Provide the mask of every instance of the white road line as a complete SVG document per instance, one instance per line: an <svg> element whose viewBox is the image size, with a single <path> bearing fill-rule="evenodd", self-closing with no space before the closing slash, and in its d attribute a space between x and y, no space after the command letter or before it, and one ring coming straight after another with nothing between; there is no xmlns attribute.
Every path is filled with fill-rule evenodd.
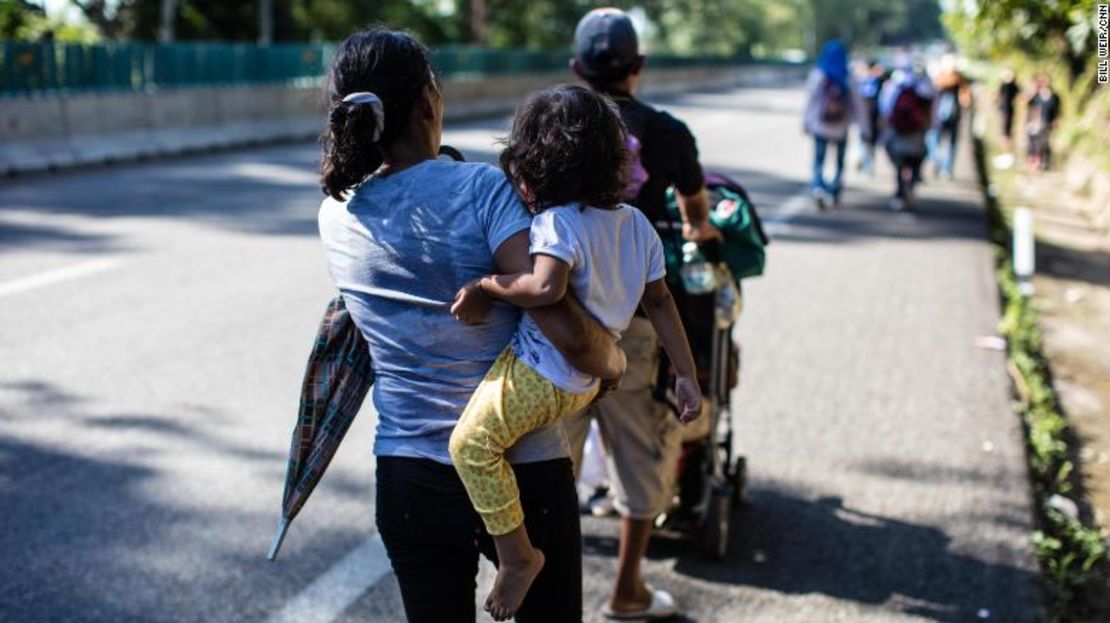
<svg viewBox="0 0 1110 623"><path fill-rule="evenodd" d="M778 211L762 218L767 234L771 236L788 232L790 228L789 223L800 215L812 211L812 198L811 191L805 190L786 200Z"/></svg>
<svg viewBox="0 0 1110 623"><path fill-rule="evenodd" d="M331 623L371 587L392 570L380 535L375 534L352 551L285 604L282 609L267 619L266 623Z"/></svg>
<svg viewBox="0 0 1110 623"><path fill-rule="evenodd" d="M0 284L0 297L21 293L59 283L87 276L116 268L122 264L122 260L105 258L88 261L5 282Z"/></svg>

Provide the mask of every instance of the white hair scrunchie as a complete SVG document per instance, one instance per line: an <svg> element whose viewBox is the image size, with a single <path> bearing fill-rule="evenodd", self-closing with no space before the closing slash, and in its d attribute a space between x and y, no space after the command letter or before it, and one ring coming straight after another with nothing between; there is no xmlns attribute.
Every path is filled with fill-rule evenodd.
<svg viewBox="0 0 1110 623"><path fill-rule="evenodd" d="M375 127L371 137L371 141L375 142L379 141L384 130L385 124L384 104L378 96L371 92L355 92L344 96L341 102L354 105L369 105L373 109L375 121Z"/></svg>

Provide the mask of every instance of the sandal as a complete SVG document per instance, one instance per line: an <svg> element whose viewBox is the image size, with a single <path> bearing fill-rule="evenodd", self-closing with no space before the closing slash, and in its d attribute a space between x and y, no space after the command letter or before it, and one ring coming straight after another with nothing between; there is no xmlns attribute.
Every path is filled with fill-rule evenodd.
<svg viewBox="0 0 1110 623"><path fill-rule="evenodd" d="M602 610L603 616L611 620L654 620L670 618L679 614L674 599L669 593L663 590L658 590L647 584L647 589L652 593L651 603L645 609L633 611L615 611L607 604Z"/></svg>

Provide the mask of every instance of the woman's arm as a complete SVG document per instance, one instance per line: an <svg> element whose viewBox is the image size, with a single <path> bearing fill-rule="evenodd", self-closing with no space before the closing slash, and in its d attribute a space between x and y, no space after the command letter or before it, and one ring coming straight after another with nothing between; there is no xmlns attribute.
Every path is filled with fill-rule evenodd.
<svg viewBox="0 0 1110 623"><path fill-rule="evenodd" d="M684 423L694 419L700 414L701 406L700 388L696 379L696 367L686 334L672 296L663 279L660 279L647 284L641 301L641 305L659 336L665 350L675 369L676 377L676 400L680 418Z"/></svg>
<svg viewBox="0 0 1110 623"><path fill-rule="evenodd" d="M615 380L623 376L626 366L626 357L613 338L581 305L571 294L553 305L532 309L528 311L543 333L575 369L584 373L606 380Z"/></svg>
<svg viewBox="0 0 1110 623"><path fill-rule="evenodd" d="M606 379L616 379L623 375L626 364L625 356L609 332L602 327L578 302L571 293L554 304L533 308L528 312L536 322L544 334L574 367L584 373ZM528 271L531 265L528 231L523 231L510 238L498 248L494 256L499 272L508 274Z"/></svg>

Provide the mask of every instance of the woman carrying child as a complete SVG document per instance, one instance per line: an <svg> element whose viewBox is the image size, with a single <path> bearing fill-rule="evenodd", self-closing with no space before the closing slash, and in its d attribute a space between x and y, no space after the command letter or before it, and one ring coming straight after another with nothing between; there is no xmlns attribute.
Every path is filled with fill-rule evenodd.
<svg viewBox="0 0 1110 623"><path fill-rule="evenodd" d="M461 325L448 312L458 288L487 274L529 271L529 215L504 173L489 165L437 161L443 122L443 101L424 46L406 34L380 28L354 34L338 47L329 75L330 116L322 160L322 188L328 196L320 207L319 226L329 270L371 352L376 380L372 395L378 416L374 442L376 461L376 523L395 572L408 621L443 623L475 620L475 584L479 553L496 558L492 542L451 463L448 447L456 422L484 376L516 333L521 315L517 307L493 304L483 325ZM518 484L528 537L547 557L516 614L518 622L579 621L582 616L581 536L573 473L562 432L557 425L535 428L516 441L506 457ZM528 314L576 370L611 379L623 372L623 356L610 335L569 297L551 306L531 309Z"/></svg>

